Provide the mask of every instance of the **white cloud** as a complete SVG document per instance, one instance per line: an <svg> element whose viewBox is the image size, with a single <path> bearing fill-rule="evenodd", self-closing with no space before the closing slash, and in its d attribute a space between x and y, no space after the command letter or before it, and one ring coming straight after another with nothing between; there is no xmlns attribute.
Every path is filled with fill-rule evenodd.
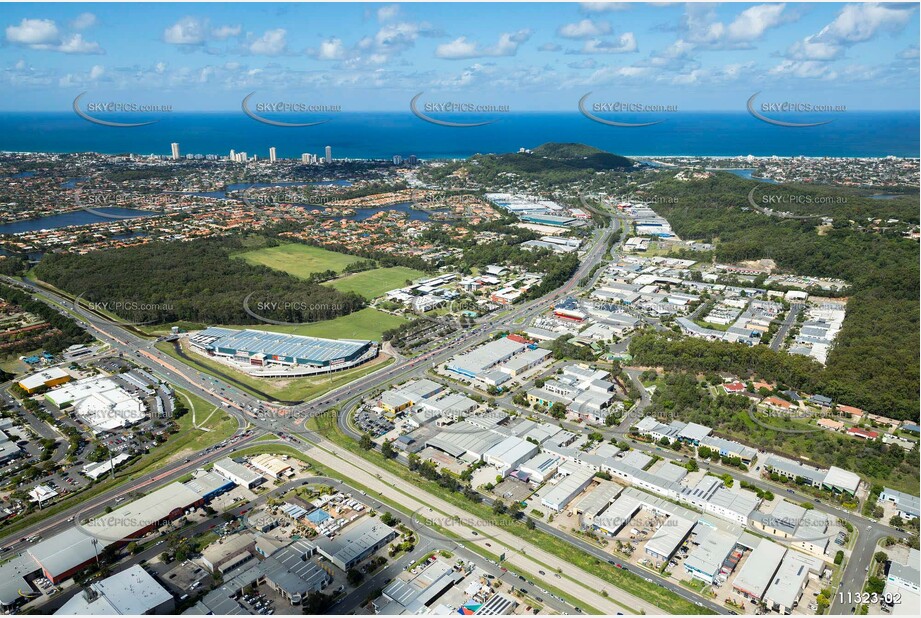
<svg viewBox="0 0 921 618"><path fill-rule="evenodd" d="M882 31L896 32L902 29L912 17L915 9L913 5L901 5L870 3L846 5L831 23L823 28L819 33L808 36L790 46L787 52L788 57L797 60L830 60L840 58L848 47L874 39Z"/></svg>
<svg viewBox="0 0 921 618"><path fill-rule="evenodd" d="M385 22L395 18L399 12L399 5L394 4L380 7L377 11L377 19L381 22Z"/></svg>
<svg viewBox="0 0 921 618"><path fill-rule="evenodd" d="M537 48L538 51L543 52L556 52L562 49L560 45L552 42L548 42L541 45Z"/></svg>
<svg viewBox="0 0 921 618"><path fill-rule="evenodd" d="M346 53L345 48L341 39L335 38L331 38L321 43L319 49L312 54L318 59L323 60L340 60L346 57Z"/></svg>
<svg viewBox="0 0 921 618"><path fill-rule="evenodd" d="M769 70L769 75L780 76L790 76L799 78L816 79L832 79L838 75L831 69L827 63L809 60L805 61L793 60L784 60L778 65Z"/></svg>
<svg viewBox="0 0 921 618"><path fill-rule="evenodd" d="M482 57L502 57L515 55L519 46L530 38L532 32L526 28L513 33L502 33L495 45L487 47L481 47L477 42L471 41L462 36L450 42L438 46L435 53L436 57L444 59L468 59Z"/></svg>
<svg viewBox="0 0 921 618"><path fill-rule="evenodd" d="M32 19L24 18L18 26L13 25L6 27L6 40L12 44L26 45L32 47L44 45L49 45L58 41L59 37L59 31L54 21L45 19Z"/></svg>
<svg viewBox="0 0 921 618"><path fill-rule="evenodd" d="M184 17L171 26L165 29L163 36L164 41L171 44L180 45L200 45L205 41L207 29L204 22L193 17Z"/></svg>
<svg viewBox="0 0 921 618"><path fill-rule="evenodd" d="M70 27L75 30L83 30L92 27L97 24L97 19L95 15L88 12L86 12L79 15L70 23Z"/></svg>
<svg viewBox="0 0 921 618"><path fill-rule="evenodd" d="M609 34L611 31L611 26L609 22L602 21L596 22L590 19L584 19L578 22L567 24L560 27L556 33L563 38L576 39L587 39Z"/></svg>
<svg viewBox="0 0 921 618"><path fill-rule="evenodd" d="M791 45L786 54L791 58L802 60L833 60L843 53L843 46L833 42L820 40L816 35L811 35Z"/></svg>
<svg viewBox="0 0 921 618"><path fill-rule="evenodd" d="M12 44L25 46L32 49L54 51L69 54L101 54L105 51L95 42L87 41L78 33L62 36L55 21L44 19L30 19L26 18L21 21L19 25L12 25L7 27L5 32L7 41Z"/></svg>
<svg viewBox="0 0 921 618"><path fill-rule="evenodd" d="M625 10L630 7L628 3L614 2L582 2L580 5L580 10L585 13L599 13L619 11Z"/></svg>
<svg viewBox="0 0 921 618"><path fill-rule="evenodd" d="M698 48L712 50L752 48L754 42L761 39L767 30L792 21L795 17L784 13L786 5L782 3L756 5L743 10L728 25L716 19L716 14L712 5L688 5L682 23L681 31L683 39Z"/></svg>
<svg viewBox="0 0 921 618"><path fill-rule="evenodd" d="M598 66L598 62L593 58L586 58L579 61L568 63L567 66L574 69L593 69Z"/></svg>
<svg viewBox="0 0 921 618"><path fill-rule="evenodd" d="M308 55L321 60L343 61L342 68L350 69L378 67L389 62L394 62L396 57L415 46L416 41L421 37L434 37L442 34L427 23L398 22L383 24L374 35L365 36L352 46L347 45L337 37L330 37L317 47L306 50Z"/></svg>
<svg viewBox="0 0 921 618"><path fill-rule="evenodd" d="M753 41L761 38L765 31L783 23L783 14L786 4L764 4L751 7L741 12L728 27L726 33L730 41Z"/></svg>
<svg viewBox="0 0 921 618"><path fill-rule="evenodd" d="M442 44L438 46L435 53L436 57L447 59L455 59L472 58L482 54L478 53L477 43L468 40L462 36L448 43Z"/></svg>
<svg viewBox="0 0 921 618"><path fill-rule="evenodd" d="M95 65L91 68L90 75L90 80L97 80L105 74L105 69L100 65Z"/></svg>
<svg viewBox="0 0 921 618"><path fill-rule="evenodd" d="M914 44L901 51L897 56L901 59L919 59L919 44Z"/></svg>
<svg viewBox="0 0 921 618"><path fill-rule="evenodd" d="M242 27L239 25L232 26L228 25L223 25L211 30L211 36L216 39L223 40L231 37L235 37L240 35L242 31Z"/></svg>
<svg viewBox="0 0 921 618"><path fill-rule="evenodd" d="M910 19L915 8L911 5L897 6L890 4L868 3L870 4L850 4L845 6L833 22L823 30L820 36L827 36L846 44L852 44L867 41L875 37L878 32L883 30L892 31L900 30Z"/></svg>
<svg viewBox="0 0 921 618"><path fill-rule="evenodd" d="M380 53L391 54L400 53L414 46L416 40L421 36L431 34L431 29L429 25L424 23L419 24L408 22L401 22L397 23L384 25L376 34L372 41Z"/></svg>
<svg viewBox="0 0 921 618"><path fill-rule="evenodd" d="M249 44L249 51L254 54L272 56L282 54L287 50L286 29L280 28L266 31L262 36Z"/></svg>
<svg viewBox="0 0 921 618"><path fill-rule="evenodd" d="M81 34L77 33L63 40L55 49L63 53L74 54L99 54L104 53L98 43L84 40Z"/></svg>
<svg viewBox="0 0 921 618"><path fill-rule="evenodd" d="M610 54L631 53L637 51L638 48L635 36L631 31L623 34L614 41L609 41L597 39L593 39L585 42L580 50L572 50L566 53L593 54Z"/></svg>

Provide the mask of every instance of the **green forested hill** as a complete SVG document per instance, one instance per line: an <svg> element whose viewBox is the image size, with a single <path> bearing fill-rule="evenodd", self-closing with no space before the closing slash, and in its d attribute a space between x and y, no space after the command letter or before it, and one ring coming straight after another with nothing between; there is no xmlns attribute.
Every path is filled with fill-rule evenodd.
<svg viewBox="0 0 921 618"><path fill-rule="evenodd" d="M48 254L35 269L35 276L88 301L110 304L105 308L130 321L163 323L183 321L211 324L258 324L259 320L245 312L244 300L252 293L248 305L252 311L272 320L301 323L329 319L348 314L365 306L366 301L354 292L343 293L312 280L304 280L274 269L250 264L243 260L231 259L230 255L245 248L237 238L195 240L190 242L156 242L144 245L82 255L70 254Z"/></svg>
<svg viewBox="0 0 921 618"><path fill-rule="evenodd" d="M675 199L662 201L654 208L668 219L675 232L684 239L716 240L716 261L729 262L771 257L782 269L804 275L841 278L850 284L846 318L824 369L789 366L802 384L839 401L891 417L917 419L919 414L918 384L919 380L919 244L895 234L870 230L855 223L818 232L815 221L780 220L750 210L747 197L754 183L726 174L718 174L711 179L695 182L660 181L651 191L658 196L667 196ZM692 363L715 365L719 356L726 367L736 365L722 346L712 345L708 353ZM880 203L880 209L892 207Z"/></svg>

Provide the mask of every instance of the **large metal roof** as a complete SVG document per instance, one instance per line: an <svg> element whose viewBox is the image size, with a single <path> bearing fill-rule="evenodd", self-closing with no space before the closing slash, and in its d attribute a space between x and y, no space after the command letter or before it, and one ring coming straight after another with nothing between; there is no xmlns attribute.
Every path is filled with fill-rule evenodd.
<svg viewBox="0 0 921 618"><path fill-rule="evenodd" d="M335 340L254 330L238 330L212 327L199 332L198 337L214 338L206 347L230 349L255 354L261 353L270 356L289 357L322 363L355 355L372 342L365 340Z"/></svg>

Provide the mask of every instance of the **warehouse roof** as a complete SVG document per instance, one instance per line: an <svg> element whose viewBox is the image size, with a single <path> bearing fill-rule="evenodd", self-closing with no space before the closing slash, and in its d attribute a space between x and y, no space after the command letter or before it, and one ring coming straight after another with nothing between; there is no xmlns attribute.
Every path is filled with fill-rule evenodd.
<svg viewBox="0 0 921 618"><path fill-rule="evenodd" d="M508 361L503 365L503 370L511 372L518 371L532 364L539 362L552 352L546 349L536 349L534 350L529 350Z"/></svg>
<svg viewBox="0 0 921 618"><path fill-rule="evenodd" d="M693 441L699 441L706 437L711 433L711 428L698 424L692 422L687 424L679 433L679 437Z"/></svg>
<svg viewBox="0 0 921 618"><path fill-rule="evenodd" d="M548 504L557 505L562 508L581 488L586 483L594 476L594 472L590 470L577 469L560 481L543 496L542 500Z"/></svg>
<svg viewBox="0 0 921 618"><path fill-rule="evenodd" d="M468 451L481 455L504 439L502 435L479 427L466 421L462 421L451 426L445 430L440 432L426 442L427 446L441 450L455 457L460 457Z"/></svg>
<svg viewBox="0 0 921 618"><path fill-rule="evenodd" d="M487 343L464 354L459 355L449 362L449 367L478 375L491 367L505 357L512 355L526 348L526 345L506 338L501 338Z"/></svg>
<svg viewBox="0 0 921 618"><path fill-rule="evenodd" d="M618 485L609 481L603 481L577 504L577 511L588 516L594 516L606 509L611 503L620 493L622 488Z"/></svg>
<svg viewBox="0 0 921 618"><path fill-rule="evenodd" d="M320 362L330 361L356 354L371 342L366 340L336 340L247 329L243 330L210 327L200 332L197 336L213 339L206 347L211 348L219 347L252 353L263 353L270 356L290 357Z"/></svg>
<svg viewBox="0 0 921 618"><path fill-rule="evenodd" d="M803 587L810 571L819 570L823 564L821 559L810 557L795 551L790 551L785 556L771 583L766 596L774 603L787 608L792 608L794 602L798 601L803 591Z"/></svg>
<svg viewBox="0 0 921 618"><path fill-rule="evenodd" d="M128 503L112 512L100 516L83 525L83 536L94 536L102 541L111 542L119 541L133 537L141 530L147 527L167 520L174 511L184 509L200 501L203 497L185 484L174 482Z"/></svg>
<svg viewBox="0 0 921 618"><path fill-rule="evenodd" d="M49 381L66 377L70 377L70 375L58 367L52 367L30 375L19 381L19 385L23 388L30 391L43 386Z"/></svg>
<svg viewBox="0 0 921 618"><path fill-rule="evenodd" d="M765 467L808 479L814 483L820 483L826 479L826 472L816 467L804 465L792 460L774 455L769 457L765 463Z"/></svg>
<svg viewBox="0 0 921 618"><path fill-rule="evenodd" d="M672 556L687 537L690 532L696 525L696 521L673 515L672 515L658 528L647 542L645 548L647 552L651 552L661 556Z"/></svg>
<svg viewBox="0 0 921 618"><path fill-rule="evenodd" d="M757 449L743 445L737 442L714 436L707 436L700 441L701 445L716 449L730 456L737 456L743 459L754 459L757 455Z"/></svg>
<svg viewBox="0 0 921 618"><path fill-rule="evenodd" d="M860 482L860 477L856 474L835 466L830 467L823 483L852 493L856 492Z"/></svg>
<svg viewBox="0 0 921 618"><path fill-rule="evenodd" d="M895 503L901 511L918 517L921 513L919 505L919 497L886 487L882 493L880 500L884 499L889 500Z"/></svg>
<svg viewBox="0 0 921 618"><path fill-rule="evenodd" d="M317 549L331 559L336 558L346 565L394 533L393 529L382 523L379 519L365 518L347 528L333 539L323 538L316 541Z"/></svg>
<svg viewBox="0 0 921 618"><path fill-rule="evenodd" d="M103 539L98 540L98 544L94 544L94 537L80 528L72 527L30 547L27 551L46 572L54 577L91 560L97 555L97 551L101 551L114 541Z"/></svg>
<svg viewBox="0 0 921 618"><path fill-rule="evenodd" d="M14 557L0 565L0 605L7 606L16 602L21 596L21 591L29 590L30 586L25 577L37 571L40 567L29 553L24 553Z"/></svg>
<svg viewBox="0 0 921 618"><path fill-rule="evenodd" d="M497 459L507 463L512 463L535 452L539 447L532 443L517 437L512 436L506 438L489 449L485 454L485 456Z"/></svg>
<svg viewBox="0 0 921 618"><path fill-rule="evenodd" d="M550 470L555 469L561 461L559 457L548 453L539 453L520 465L520 469L538 472L545 474Z"/></svg>
<svg viewBox="0 0 921 618"><path fill-rule="evenodd" d="M55 614L60 615L141 615L146 614L173 599L172 595L138 564L90 585L97 595L90 601L85 594L77 594L70 598Z"/></svg>
<svg viewBox="0 0 921 618"><path fill-rule="evenodd" d="M642 507L642 502L633 495L623 494L607 507L607 509L599 516L595 516L592 524L605 530L610 533L617 533L634 515Z"/></svg>
<svg viewBox="0 0 921 618"><path fill-rule="evenodd" d="M696 541L699 545L691 551L685 562L685 567L714 577L719 573L723 563L737 544L738 536L721 530L702 526L699 530Z"/></svg>
<svg viewBox="0 0 921 618"><path fill-rule="evenodd" d="M784 547L775 543L765 541L761 543L752 551L733 583L733 587L737 588L758 599L763 597L786 552Z"/></svg>
<svg viewBox="0 0 921 618"><path fill-rule="evenodd" d="M215 463L214 468L218 473L225 472L223 473L230 474L247 483L252 483L264 477L244 465L239 463L228 457L220 460Z"/></svg>
<svg viewBox="0 0 921 618"><path fill-rule="evenodd" d="M666 462L652 473L667 482L679 482L687 476L688 472L685 468L670 462Z"/></svg>
<svg viewBox="0 0 921 618"><path fill-rule="evenodd" d="M224 490L228 490L235 485L234 481L230 480L215 472L206 472L197 475L183 484L204 499Z"/></svg>
<svg viewBox="0 0 921 618"><path fill-rule="evenodd" d="M708 498L710 503L742 515L747 516L758 507L760 500L752 494L734 491L721 486Z"/></svg>
<svg viewBox="0 0 921 618"><path fill-rule="evenodd" d="M640 451L632 450L626 453L620 461L622 465L636 468L641 470L653 459L650 456Z"/></svg>

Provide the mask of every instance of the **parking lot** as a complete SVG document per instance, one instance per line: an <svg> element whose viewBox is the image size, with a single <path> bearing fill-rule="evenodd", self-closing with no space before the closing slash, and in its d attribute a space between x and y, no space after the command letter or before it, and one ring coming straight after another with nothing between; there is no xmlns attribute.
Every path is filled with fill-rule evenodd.
<svg viewBox="0 0 921 618"><path fill-rule="evenodd" d="M361 431L369 434L374 438L379 437L393 430L395 427L394 423L373 411L370 408L362 407L355 416L355 424Z"/></svg>

